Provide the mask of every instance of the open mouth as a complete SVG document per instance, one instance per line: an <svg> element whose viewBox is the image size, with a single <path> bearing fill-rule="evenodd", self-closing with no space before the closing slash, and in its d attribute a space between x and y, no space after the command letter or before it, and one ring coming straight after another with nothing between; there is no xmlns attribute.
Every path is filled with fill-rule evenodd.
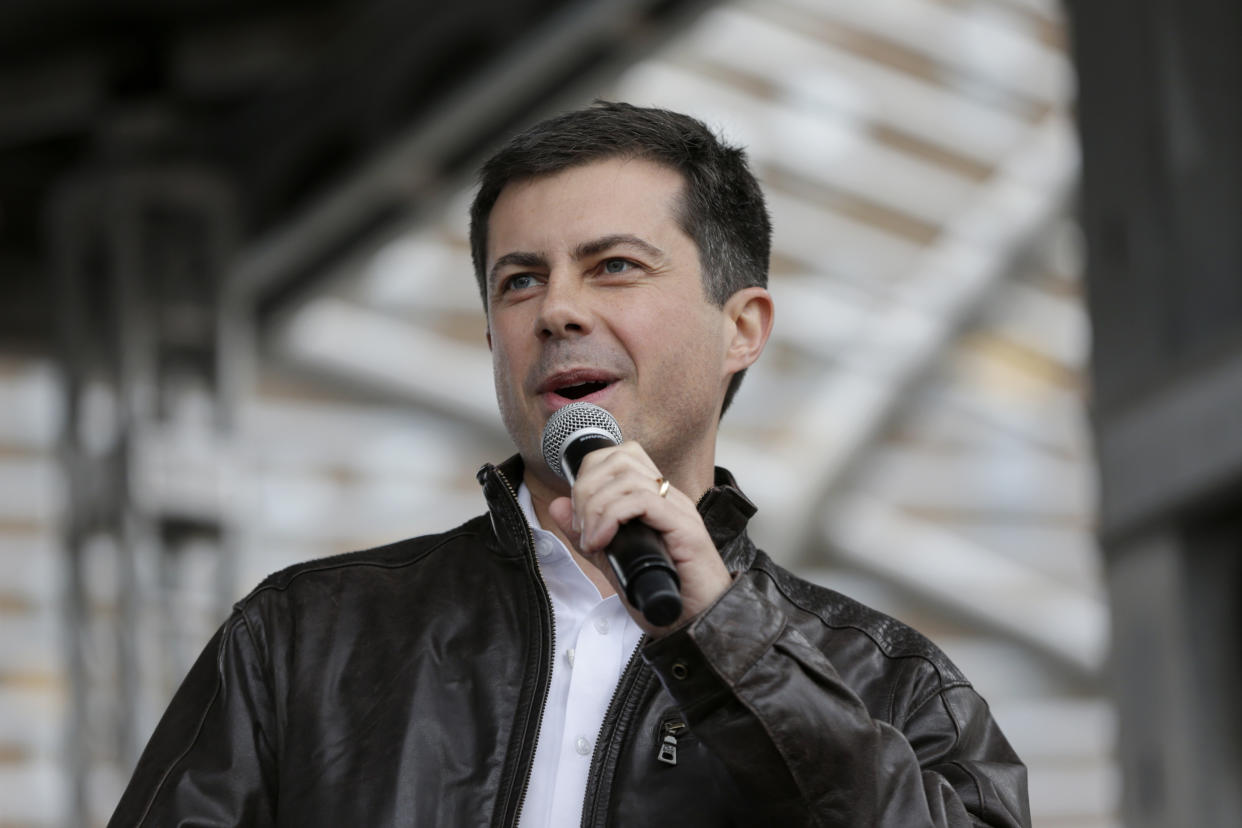
<svg viewBox="0 0 1242 828"><path fill-rule="evenodd" d="M576 384L556 389L556 393L561 396L570 399L577 400L603 389L609 384L601 381L591 381Z"/></svg>

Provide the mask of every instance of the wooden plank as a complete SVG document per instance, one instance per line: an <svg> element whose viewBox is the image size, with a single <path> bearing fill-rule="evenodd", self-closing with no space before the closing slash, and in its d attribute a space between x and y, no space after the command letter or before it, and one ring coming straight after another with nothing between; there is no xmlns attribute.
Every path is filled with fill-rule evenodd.
<svg viewBox="0 0 1242 828"><path fill-rule="evenodd" d="M992 711L1003 721L1006 734L1027 764L1040 764L1058 761L1111 763L1117 746L1117 714L1114 704L1105 697L1078 697L1061 695L1048 697L1020 697L991 702Z"/></svg>
<svg viewBox="0 0 1242 828"><path fill-rule="evenodd" d="M0 745L3 750L20 753L27 762L41 758L49 759L57 757L62 747L59 730L66 714L66 687L24 686L16 682L0 682ZM0 762L0 768L8 763Z"/></svg>
<svg viewBox="0 0 1242 828"><path fill-rule="evenodd" d="M806 270L817 275L846 280L876 290L908 273L914 266L920 251L919 245L838 212L771 188L766 192L773 223L773 249L782 255L795 258L805 266Z"/></svg>
<svg viewBox="0 0 1242 828"><path fill-rule="evenodd" d="M745 93L734 86L657 59L643 64L627 73L618 84L618 93L635 103L662 106L686 112L723 127L730 138L743 144L761 166L774 165L792 170L808 181L933 225L943 224L964 208L977 188L973 182L944 168L875 143L867 135L862 124L845 122L827 115Z"/></svg>
<svg viewBox="0 0 1242 828"><path fill-rule="evenodd" d="M52 531L36 532L10 532L0 532L0 572L4 573L0 581L0 599L27 607L49 606L60 600L63 587L62 576L63 560L56 533Z"/></svg>
<svg viewBox="0 0 1242 828"><path fill-rule="evenodd" d="M61 657L62 640L60 636L59 621L52 607L46 606L31 612L6 614L0 627L0 674L10 681L27 681L42 683L50 678L60 676L62 670Z"/></svg>
<svg viewBox="0 0 1242 828"><path fill-rule="evenodd" d="M394 312L427 317L448 313L472 313L480 319L477 328L480 338L483 326L481 302L468 253L445 243L435 228L424 228L412 234L387 245L373 255L357 279L343 291L344 295L369 306Z"/></svg>
<svg viewBox="0 0 1242 828"><path fill-rule="evenodd" d="M421 477L414 472L371 477L348 482L335 475L269 470L256 475L257 498L253 506L254 513L247 529L251 536L286 547L300 543L317 550L329 545L337 552L373 546L424 533L443 530L482 512L485 504L480 493L445 492L434 480Z"/></svg>
<svg viewBox="0 0 1242 828"><path fill-rule="evenodd" d="M1063 765L1056 766L1039 763L1028 767L1028 781L1032 814L1040 814L1039 825L1057 828L1073 818L1075 825L1115 825L1120 801L1121 781L1119 769L1111 764L1087 763L1080 765Z"/></svg>
<svg viewBox="0 0 1242 828"><path fill-rule="evenodd" d="M1086 369L1090 332L1086 311L1079 299L1051 293L1026 284L1014 283L1006 287L1003 299L994 303L985 315L985 325L995 329L999 334L1036 353L1067 368L1080 371Z"/></svg>
<svg viewBox="0 0 1242 828"><path fill-rule="evenodd" d="M875 324L879 315L876 298L833 288L832 284L812 279L785 279L777 290L780 325L774 329L773 335L827 361L847 351L867 337L869 327Z"/></svg>
<svg viewBox="0 0 1242 828"><path fill-rule="evenodd" d="M49 826L66 824L66 803L71 801L67 775L63 766L53 758L49 757L36 761L10 765L0 764L0 824L23 828L45 828Z"/></svg>
<svg viewBox="0 0 1242 828"><path fill-rule="evenodd" d="M280 335L282 350L296 360L348 380L357 387L372 387L380 392L418 401L480 427L486 433L503 433L493 391L491 360L485 348L465 345L335 297L322 297L308 304Z"/></svg>
<svg viewBox="0 0 1242 828"><path fill-rule="evenodd" d="M1072 525L1088 526L1095 502L1095 480L1088 465L1050 455L1023 450L999 451L996 445L983 450L932 450L909 445L883 447L860 471L855 486L889 502L909 509L935 513L1003 515L1019 519L1065 520Z"/></svg>
<svg viewBox="0 0 1242 828"><path fill-rule="evenodd" d="M994 86L1047 105L1063 107L1070 101L1073 91L1072 70L1064 56L1023 32L1002 23L992 16L977 14L966 8L919 0L779 0L780 4L799 9L812 17L851 27L875 37L895 43L944 67L943 81L949 85L965 86L971 82Z"/></svg>
<svg viewBox="0 0 1242 828"><path fill-rule="evenodd" d="M54 448L62 415L62 403L53 368L49 362L42 360L20 360L8 364L0 377L0 448L28 451L49 451Z"/></svg>
<svg viewBox="0 0 1242 828"><path fill-rule="evenodd" d="M741 71L761 77L773 86L776 95L795 105L815 109L843 119L883 125L953 151L963 153L994 167L1020 142L1029 125L1005 111L983 105L932 82L853 55L812 36L736 6L723 6L706 13L684 40L690 53L709 60L734 61L734 56L744 54L747 58L739 63Z"/></svg>
<svg viewBox="0 0 1242 828"><path fill-rule="evenodd" d="M1037 444L1068 456L1084 456L1089 453L1089 430L1080 394L1029 375L1018 366L973 348L955 348L942 370L945 378L944 392L953 405Z"/></svg>
<svg viewBox="0 0 1242 828"><path fill-rule="evenodd" d="M55 521L63 505L64 493L58 466L52 458L44 456L0 456L0 516L0 520L30 526L46 526Z"/></svg>
<svg viewBox="0 0 1242 828"><path fill-rule="evenodd" d="M1108 645L1108 611L1103 601L1073 589L1038 572L901 513L898 509L873 495L852 492L838 496L820 516L821 531L840 561L885 578L988 629L1030 646L1060 662L1067 669L1085 679L1098 680Z"/></svg>

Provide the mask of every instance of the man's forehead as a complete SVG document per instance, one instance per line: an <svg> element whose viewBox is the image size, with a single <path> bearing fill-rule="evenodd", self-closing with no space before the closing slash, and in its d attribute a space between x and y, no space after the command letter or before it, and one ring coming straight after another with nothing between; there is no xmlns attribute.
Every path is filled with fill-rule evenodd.
<svg viewBox="0 0 1242 828"><path fill-rule="evenodd" d="M547 242L560 235L559 241L566 242L565 234L570 233L579 237L571 243L575 246L605 237L633 237L657 244L651 235L682 229L678 219L684 179L680 172L669 166L643 159L614 157L571 167L548 174L511 180L500 192L488 217L488 263L513 250L500 250L501 246L530 250L541 247L540 238Z"/></svg>
<svg viewBox="0 0 1242 828"><path fill-rule="evenodd" d="M557 179L568 181L608 171L631 176L656 174L667 177L680 183L685 180L683 174L672 164L638 155L618 154L572 163L562 167L544 172L515 176L509 179L501 189L501 193L511 188Z"/></svg>
<svg viewBox="0 0 1242 828"><path fill-rule="evenodd" d="M601 181L608 180L633 186L642 185L649 187L657 184L674 193L680 193L684 187L685 179L681 172L668 164L639 157L615 156L577 164L547 173L518 177L510 180L499 191L496 203L509 199L522 192L538 188L554 191L573 188L585 181Z"/></svg>

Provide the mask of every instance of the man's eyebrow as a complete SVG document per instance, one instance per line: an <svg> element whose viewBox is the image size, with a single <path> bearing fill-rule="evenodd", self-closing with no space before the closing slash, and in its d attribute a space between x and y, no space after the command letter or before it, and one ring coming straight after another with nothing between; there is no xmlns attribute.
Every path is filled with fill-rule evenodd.
<svg viewBox="0 0 1242 828"><path fill-rule="evenodd" d="M592 257L615 247L624 246L633 247L654 258L663 258L665 254L663 250L632 234L610 234L599 238L583 242L574 249L573 255L576 260ZM493 264L489 272L489 284L493 283L499 270L508 266L546 268L548 264L546 257L539 253L520 251L514 251L499 257Z"/></svg>
<svg viewBox="0 0 1242 828"><path fill-rule="evenodd" d="M614 247L627 246L637 248L650 257L663 258L665 253L660 249L633 234L612 234L585 242L577 246L574 251L574 259L588 258L604 252Z"/></svg>
<svg viewBox="0 0 1242 828"><path fill-rule="evenodd" d="M526 267L547 267L547 260L542 254L520 251L515 251L499 257L492 266L489 272L489 283L493 282L498 271L503 267L511 266Z"/></svg>

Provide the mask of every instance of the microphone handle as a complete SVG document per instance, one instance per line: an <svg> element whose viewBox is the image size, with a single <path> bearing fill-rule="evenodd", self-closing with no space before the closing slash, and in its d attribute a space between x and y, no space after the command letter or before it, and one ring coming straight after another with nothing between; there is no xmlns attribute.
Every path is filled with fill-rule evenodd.
<svg viewBox="0 0 1242 828"><path fill-rule="evenodd" d="M636 520L622 524L604 552L629 602L642 613L649 623L661 627L671 625L681 616L682 608L678 575L669 557L663 540L658 532L641 521Z"/></svg>

